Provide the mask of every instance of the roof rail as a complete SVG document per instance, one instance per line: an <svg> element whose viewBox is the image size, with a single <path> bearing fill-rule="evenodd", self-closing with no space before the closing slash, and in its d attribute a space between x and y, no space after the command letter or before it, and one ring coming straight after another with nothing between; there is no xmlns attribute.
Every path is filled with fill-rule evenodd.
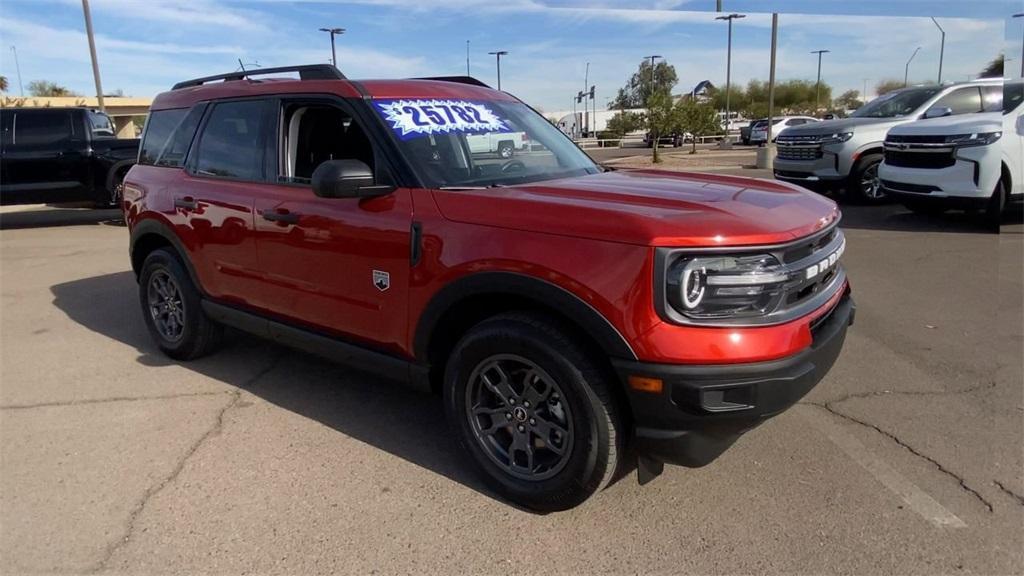
<svg viewBox="0 0 1024 576"><path fill-rule="evenodd" d="M440 76L438 77L431 77L411 78L414 80L426 80L450 82L472 85L488 88L492 88L489 85L471 76Z"/></svg>
<svg viewBox="0 0 1024 576"><path fill-rule="evenodd" d="M246 70L198 78L176 83L171 90L197 86L216 81L229 81L240 80L254 76L292 72L298 72L301 80L344 80L345 77L335 66L328 64L315 64Z"/></svg>

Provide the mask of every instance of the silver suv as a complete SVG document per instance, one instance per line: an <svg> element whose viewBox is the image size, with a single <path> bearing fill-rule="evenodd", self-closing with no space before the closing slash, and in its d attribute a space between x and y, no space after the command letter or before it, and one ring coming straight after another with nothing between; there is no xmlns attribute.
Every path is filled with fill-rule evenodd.
<svg viewBox="0 0 1024 576"><path fill-rule="evenodd" d="M878 167L883 157L883 144L886 134L892 127L919 119L1000 110L1002 99L1002 79L992 79L955 84L909 87L884 94L857 110L850 118L825 121L785 129L777 138L777 156L774 162L774 178L796 183L815 190L845 188L848 194L868 203L878 203L886 197L878 178Z"/></svg>

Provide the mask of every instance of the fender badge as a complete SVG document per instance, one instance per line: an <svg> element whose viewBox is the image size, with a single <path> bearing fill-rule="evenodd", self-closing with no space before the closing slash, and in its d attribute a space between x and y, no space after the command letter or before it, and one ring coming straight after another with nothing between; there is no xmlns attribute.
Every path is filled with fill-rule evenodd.
<svg viewBox="0 0 1024 576"><path fill-rule="evenodd" d="M388 272L373 270L372 273L372 281L374 286L380 291L386 291L390 286L390 276Z"/></svg>

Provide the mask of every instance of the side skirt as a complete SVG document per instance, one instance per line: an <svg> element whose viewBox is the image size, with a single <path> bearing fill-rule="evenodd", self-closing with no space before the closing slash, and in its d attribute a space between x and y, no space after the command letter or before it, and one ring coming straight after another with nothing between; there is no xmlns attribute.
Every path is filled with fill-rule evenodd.
<svg viewBox="0 0 1024 576"><path fill-rule="evenodd" d="M204 299L202 303L203 311L211 320L300 350L318 355L361 371L401 383L423 392L430 392L429 367L383 353L263 317L259 315Z"/></svg>

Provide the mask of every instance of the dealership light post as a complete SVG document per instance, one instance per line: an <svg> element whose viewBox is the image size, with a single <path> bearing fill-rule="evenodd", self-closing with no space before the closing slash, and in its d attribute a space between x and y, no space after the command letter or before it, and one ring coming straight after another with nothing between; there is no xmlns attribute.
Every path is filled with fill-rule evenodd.
<svg viewBox="0 0 1024 576"><path fill-rule="evenodd" d="M13 54L15 64L17 73L19 86L20 96L24 98L24 91L20 69L20 66L17 53L16 46L13 45L10 47Z"/></svg>
<svg viewBox="0 0 1024 576"><path fill-rule="evenodd" d="M471 77L470 68L470 41L466 39L466 71L467 77Z"/></svg>
<svg viewBox="0 0 1024 576"><path fill-rule="evenodd" d="M590 125L589 118L589 108L586 103L584 98L584 136L589 132ZM581 94L582 95L587 91L587 87L589 84L589 68L590 64L588 61L586 64L584 90Z"/></svg>
<svg viewBox="0 0 1024 576"><path fill-rule="evenodd" d="M731 77L731 44L733 20L746 17L745 15L734 13L724 16L719 16L714 19L719 20L724 20L728 22L727 61L726 101L725 122L725 137L723 142L728 143L729 139L730 113L730 99Z"/></svg>
<svg viewBox="0 0 1024 576"><path fill-rule="evenodd" d="M332 65L337 67L335 45L335 36L338 35L344 34L346 30L343 28L320 28L319 30L323 32L327 32L330 36L332 56Z"/></svg>
<svg viewBox="0 0 1024 576"><path fill-rule="evenodd" d="M1022 36L1022 41L1021 74L1022 78L1024 78L1024 36ZM1024 13L1013 14L1011 18L1019 18L1024 17Z"/></svg>
<svg viewBox="0 0 1024 576"><path fill-rule="evenodd" d="M937 83L942 84L942 73L944 54L945 33L944 29L940 26L933 16L931 19L941 33L940 56L939 62L938 77Z"/></svg>
<svg viewBox="0 0 1024 576"><path fill-rule="evenodd" d="M661 55L651 55L643 57L646 59L650 59L651 64L650 68L651 70L650 87L650 91L648 99L653 95L655 86L655 59L663 58ZM640 102L643 107L647 107L647 102Z"/></svg>
<svg viewBox="0 0 1024 576"><path fill-rule="evenodd" d="M905 67L905 76L904 87L907 87L908 83L909 69L909 65L916 55L921 48L917 47L911 56L908 60Z"/></svg>
<svg viewBox="0 0 1024 576"><path fill-rule="evenodd" d="M813 54L817 54L818 56L817 77L816 86L815 115L818 111L820 106L820 97L821 75L822 54L831 52L829 50L819 50L810 52Z"/></svg>
<svg viewBox="0 0 1024 576"><path fill-rule="evenodd" d="M98 107L101 112L105 111L104 99L96 51L90 10L88 0L82 0L87 36L89 46L98 103Z"/></svg>
<svg viewBox="0 0 1024 576"><path fill-rule="evenodd" d="M487 54L496 56L497 78L497 88L500 92L501 88L501 66L500 68L501 57L508 54L508 51L494 51Z"/></svg>

